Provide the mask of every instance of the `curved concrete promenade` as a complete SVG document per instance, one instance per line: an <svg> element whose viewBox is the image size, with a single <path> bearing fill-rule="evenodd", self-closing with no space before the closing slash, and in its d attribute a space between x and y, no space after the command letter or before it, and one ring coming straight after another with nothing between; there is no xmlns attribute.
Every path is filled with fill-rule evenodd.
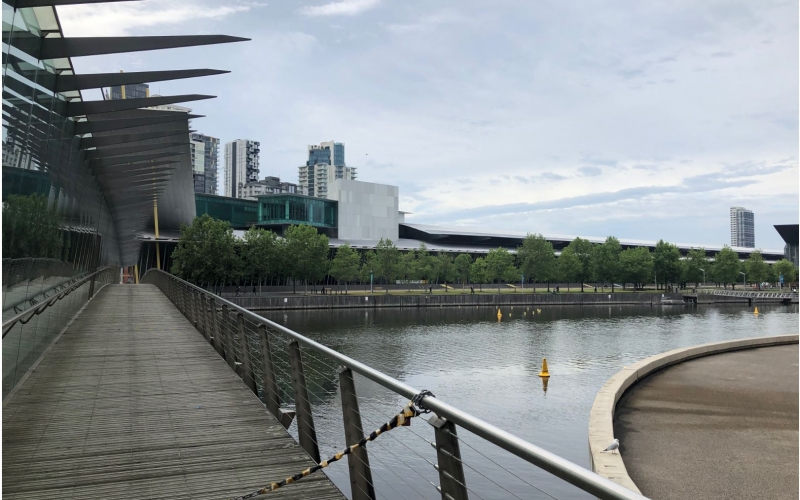
<svg viewBox="0 0 800 500"><path fill-rule="evenodd" d="M591 411L589 434L590 457L593 470L602 475L634 491L641 492L630 476L623 461L623 456L627 456L625 436L617 436L622 442L621 453L613 454L601 451L614 439L614 415L616 407L626 390L635 383L656 371L678 363L699 357L745 349L798 343L798 335L785 335L781 336L752 338L696 346L674 350L651 357L626 367L608 380L598 393ZM789 383L794 383L794 395L795 415L794 419L795 439L795 458L792 466L796 478L797 404L797 347L791 346L795 353L793 366L788 369L794 369L794 375ZM695 383L700 382L713 384L711 377L723 377L728 384L736 384L742 373L733 372L725 375L717 371L713 370L700 379L694 379ZM656 470L664 465L664 455L657 450L651 450L650 456L654 457L655 463L648 467ZM694 412L696 418L703 418L710 413L704 409L685 408L686 412ZM670 429L676 439L687 429L683 426L679 425ZM668 498L659 487L657 498ZM671 403L660 411L668 411L672 409ZM687 478L679 476L678 481L686 482ZM796 479L793 497L797 498ZM707 425L712 428L716 422L709 421ZM763 366L764 373L772 366ZM736 362L728 363L735 369ZM771 387L768 382L760 387ZM688 363L680 367L693 365L695 363ZM719 462L714 467L724 467ZM705 473L698 471L698 475L702 477ZM713 477L714 471L706 471ZM649 494L656 494L651 489ZM701 493L700 497L707 497Z"/></svg>

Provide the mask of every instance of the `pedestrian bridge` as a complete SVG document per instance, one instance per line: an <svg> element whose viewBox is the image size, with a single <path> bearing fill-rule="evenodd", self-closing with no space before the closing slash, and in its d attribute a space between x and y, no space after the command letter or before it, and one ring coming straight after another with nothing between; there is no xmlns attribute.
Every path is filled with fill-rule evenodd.
<svg viewBox="0 0 800 500"><path fill-rule="evenodd" d="M539 467L597 497L612 499L640 499L644 497L475 417L417 389L166 273L150 270L139 285L119 285L117 272L107 268L88 275L3 323L3 493L6 498L44 499L49 498L240 498L248 494L292 498L431 498L458 499L533 495L539 488L525 479L524 470L499 470L489 455L499 453L516 455L524 467ZM394 413L377 416L370 411L359 411L359 393L371 384L398 409ZM335 403L343 408L340 422L314 422L314 405ZM321 399L322 372L333 370L338 378L335 401ZM416 404L405 408L413 427L398 426L397 412L413 397ZM477 451L477 459L461 457L462 444ZM458 434L460 428L468 430L469 441ZM312 472L330 464L323 472Z"/></svg>

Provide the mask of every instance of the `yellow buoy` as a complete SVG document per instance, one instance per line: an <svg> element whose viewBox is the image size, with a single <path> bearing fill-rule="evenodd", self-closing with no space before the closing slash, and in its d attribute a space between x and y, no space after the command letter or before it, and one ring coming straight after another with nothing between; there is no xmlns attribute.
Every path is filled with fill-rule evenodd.
<svg viewBox="0 0 800 500"><path fill-rule="evenodd" d="M548 377L549 379L550 375L548 369L547 362L546 358L543 358L542 365L542 369L540 373L539 372L539 377Z"/></svg>
<svg viewBox="0 0 800 500"><path fill-rule="evenodd" d="M754 315L758 315L759 313L758 309L756 306L754 310Z"/></svg>
<svg viewBox="0 0 800 500"><path fill-rule="evenodd" d="M543 391L545 395L546 395L548 387L549 377L543 377L541 378L543 386Z"/></svg>
<svg viewBox="0 0 800 500"><path fill-rule="evenodd" d="M499 322L502 318L502 313L498 308L497 313L497 318Z"/></svg>

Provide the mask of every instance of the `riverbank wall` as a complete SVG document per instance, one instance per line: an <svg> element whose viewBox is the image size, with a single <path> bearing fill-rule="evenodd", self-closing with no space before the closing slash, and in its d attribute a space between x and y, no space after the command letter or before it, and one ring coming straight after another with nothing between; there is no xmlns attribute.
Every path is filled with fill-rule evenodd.
<svg viewBox="0 0 800 500"><path fill-rule="evenodd" d="M628 305L683 305L683 296L679 293L613 293L603 294L599 293L519 294L470 294L400 295L375 293L370 295L291 295L272 297L228 297L227 300L247 309L257 311L311 309L378 308L460 307L493 306L583 306Z"/></svg>

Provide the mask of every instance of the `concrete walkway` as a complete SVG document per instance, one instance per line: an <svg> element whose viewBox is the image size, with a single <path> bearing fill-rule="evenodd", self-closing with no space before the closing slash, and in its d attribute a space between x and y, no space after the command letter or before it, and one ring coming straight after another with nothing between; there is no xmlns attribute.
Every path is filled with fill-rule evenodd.
<svg viewBox="0 0 800 500"><path fill-rule="evenodd" d="M309 457L263 406L225 362L162 293L154 285L108 285L100 291L2 410L2 498L25 500L79 498L106 499L220 499L245 493L298 472L314 464ZM341 493L321 472L277 491L274 496L287 499L344 499Z"/></svg>
<svg viewBox="0 0 800 500"><path fill-rule="evenodd" d="M620 439L625 465L631 477L645 496L660 500L695 498L716 499L798 499L798 345L786 345L745 350L715 355L688 361L665 369L639 382L618 403L614 421L614 433Z"/></svg>

